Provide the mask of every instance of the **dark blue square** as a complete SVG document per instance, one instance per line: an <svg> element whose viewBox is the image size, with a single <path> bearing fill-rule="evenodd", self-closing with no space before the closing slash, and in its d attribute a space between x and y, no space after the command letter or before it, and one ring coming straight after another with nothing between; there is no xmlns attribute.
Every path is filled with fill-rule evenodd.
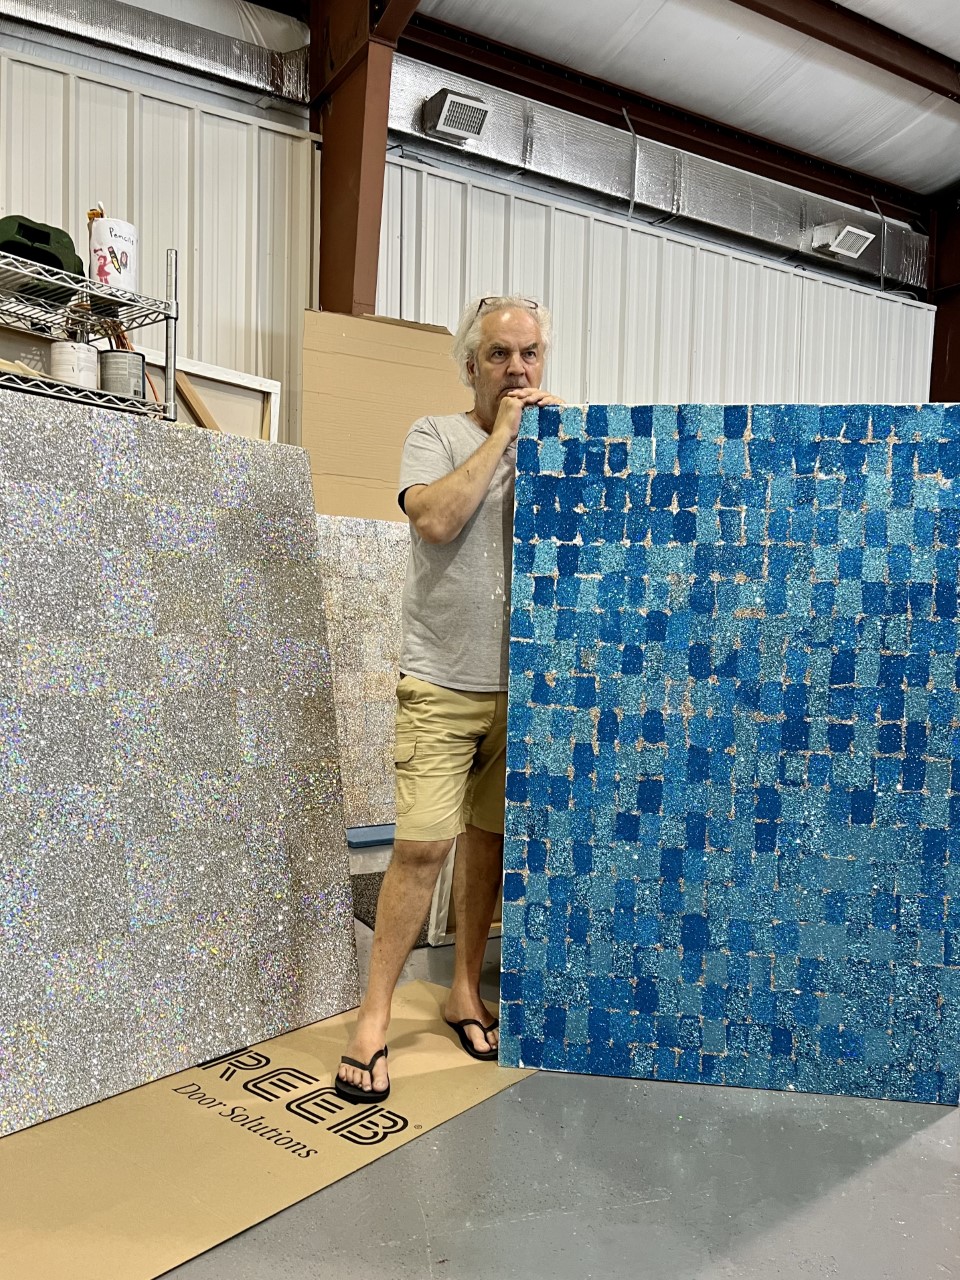
<svg viewBox="0 0 960 1280"><path fill-rule="evenodd" d="M616 813L614 821L614 831L616 839L632 842L638 841L640 837L640 819L635 813Z"/></svg>
<svg viewBox="0 0 960 1280"><path fill-rule="evenodd" d="M768 822L754 822L754 845L757 852L771 852L776 849L777 837L777 824Z"/></svg>
<svg viewBox="0 0 960 1280"><path fill-rule="evenodd" d="M850 685L855 682L855 672L856 654L851 651L841 651L834 655L831 665L829 683L831 687Z"/></svg>
<svg viewBox="0 0 960 1280"><path fill-rule="evenodd" d="M921 757L908 756L903 759L901 774L903 791L921 791L924 785L926 770L926 763Z"/></svg>
<svg viewBox="0 0 960 1280"><path fill-rule="evenodd" d="M544 1030L545 1038L562 1039L566 1032L566 1011L563 1007L547 1005L544 1011Z"/></svg>
<svg viewBox="0 0 960 1280"><path fill-rule="evenodd" d="M608 446L608 467L611 473L618 474L626 472L628 465L628 451L625 443L611 442Z"/></svg>
<svg viewBox="0 0 960 1280"><path fill-rule="evenodd" d="M677 477L669 473L659 473L652 476L650 480L649 507L657 509L667 509L672 505L676 490Z"/></svg>
<svg viewBox="0 0 960 1280"><path fill-rule="evenodd" d="M642 736L645 742L652 744L660 744L665 742L665 725L662 713L655 710L649 710L642 716Z"/></svg>
<svg viewBox="0 0 960 1280"><path fill-rule="evenodd" d="M941 442L938 447L938 459L939 469L946 478L960 478L960 441Z"/></svg>
<svg viewBox="0 0 960 1280"><path fill-rule="evenodd" d="M585 460L585 468L588 475L604 476L606 468L606 450L602 442L591 441L587 446Z"/></svg>
<svg viewBox="0 0 960 1280"><path fill-rule="evenodd" d="M505 793L507 799L522 804L527 798L527 787L528 779L526 774L513 771L510 771L507 776Z"/></svg>
<svg viewBox="0 0 960 1280"><path fill-rule="evenodd" d="M511 902L524 900L526 892L526 884L524 876L520 872L506 871L503 880L503 897L505 901Z"/></svg>
<svg viewBox="0 0 960 1280"><path fill-rule="evenodd" d="M782 750L790 752L804 751L808 748L809 740L809 721L805 719L786 720L781 727L781 744Z"/></svg>
<svg viewBox="0 0 960 1280"><path fill-rule="evenodd" d="M594 439L606 437L608 427L607 406L593 404L588 406L586 416L586 422L587 434Z"/></svg>
<svg viewBox="0 0 960 1280"><path fill-rule="evenodd" d="M547 852L547 847L543 840L531 839L527 843L527 865L530 872L534 874L542 874L546 870Z"/></svg>
<svg viewBox="0 0 960 1280"><path fill-rule="evenodd" d="M632 427L635 436L648 437L652 436L653 407L649 405L645 406L632 406L630 412Z"/></svg>
<svg viewBox="0 0 960 1280"><path fill-rule="evenodd" d="M578 677L573 678L572 682L573 688L573 701L575 706L582 708L589 708L596 707L598 695L597 688L597 681L595 677Z"/></svg>
<svg viewBox="0 0 960 1280"><path fill-rule="evenodd" d="M685 819L685 831L687 847L691 850L704 849L706 845L706 818L702 813L688 812Z"/></svg>
<svg viewBox="0 0 960 1280"><path fill-rule="evenodd" d="M690 646L688 657L688 668L690 675L696 679L705 679L709 677L712 671L710 656L710 645L701 643L695 643Z"/></svg>
<svg viewBox="0 0 960 1280"><path fill-rule="evenodd" d="M695 782L710 780L710 750L695 746L690 746L688 750L687 773L688 781Z"/></svg>
<svg viewBox="0 0 960 1280"><path fill-rule="evenodd" d="M663 789L663 781L655 778L640 779L637 789L636 809L640 813L658 813L662 807Z"/></svg>
<svg viewBox="0 0 960 1280"><path fill-rule="evenodd" d="M698 475L691 473L682 473L674 478L674 489L677 499L678 507L683 508L692 508L697 506L699 486Z"/></svg>
<svg viewBox="0 0 960 1280"><path fill-rule="evenodd" d="M648 640L659 641L666 639L668 615L660 611L655 611L647 614L646 621L646 635Z"/></svg>
<svg viewBox="0 0 960 1280"><path fill-rule="evenodd" d="M683 872L683 850L668 848L662 850L660 857L660 868L661 876L666 880L673 883L677 883L681 880Z"/></svg>
<svg viewBox="0 0 960 1280"><path fill-rule="evenodd" d="M583 472L584 454L584 447L582 442L578 440L565 440L563 444L564 456L564 474L568 477L578 476ZM569 502L564 505L575 505Z"/></svg>
<svg viewBox="0 0 960 1280"><path fill-rule="evenodd" d="M874 815L876 796L872 790L855 789L850 791L850 814L852 823L862 825L868 825L872 823Z"/></svg>
<svg viewBox="0 0 960 1280"><path fill-rule="evenodd" d="M624 675L638 675L642 673L644 666L644 655L643 648L638 645L626 644L623 649L621 668Z"/></svg>
<svg viewBox="0 0 960 1280"><path fill-rule="evenodd" d="M776 788L768 786L759 786L756 791L755 808L755 816L759 819L773 820L780 817L782 806L779 793Z"/></svg>
<svg viewBox="0 0 960 1280"><path fill-rule="evenodd" d="M685 951L702 952L710 948L710 928L708 918L702 915L694 914L688 914L681 917L680 942Z"/></svg>
<svg viewBox="0 0 960 1280"><path fill-rule="evenodd" d="M574 873L578 876L589 876L593 870L593 848L587 841L573 841L573 855Z"/></svg>
<svg viewBox="0 0 960 1280"><path fill-rule="evenodd" d="M723 412L724 434L727 438L736 439L743 438L748 422L748 408L744 406L725 406Z"/></svg>
<svg viewBox="0 0 960 1280"><path fill-rule="evenodd" d="M688 511L679 511L673 517L672 532L674 541L681 543L690 543L695 540L697 529L697 522L695 513Z"/></svg>
<svg viewBox="0 0 960 1280"><path fill-rule="evenodd" d="M640 1015L649 1015L655 1013L659 1006L659 998L656 983L651 978L638 977L635 983L633 993L633 1006Z"/></svg>

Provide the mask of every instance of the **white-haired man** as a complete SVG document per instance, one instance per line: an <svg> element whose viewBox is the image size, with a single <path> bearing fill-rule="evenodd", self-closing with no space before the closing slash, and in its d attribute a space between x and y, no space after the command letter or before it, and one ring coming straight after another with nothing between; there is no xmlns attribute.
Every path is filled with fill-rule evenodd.
<svg viewBox="0 0 960 1280"><path fill-rule="evenodd" d="M428 911L440 867L457 838L453 893L457 920L454 979L443 1015L468 1053L483 1060L497 1058L498 1023L479 997L483 957L502 876L510 589L516 441L524 407L563 403L539 388L551 334L549 313L537 301L519 296L495 296L472 303L465 311L452 348L464 382L474 390L474 406L469 413L419 419L405 437L398 500L410 522L411 551L403 599L403 632L396 735L396 832L393 857L380 893L367 990L335 1083L341 1097L364 1102L384 1100L389 1092L386 1043L393 991Z"/></svg>

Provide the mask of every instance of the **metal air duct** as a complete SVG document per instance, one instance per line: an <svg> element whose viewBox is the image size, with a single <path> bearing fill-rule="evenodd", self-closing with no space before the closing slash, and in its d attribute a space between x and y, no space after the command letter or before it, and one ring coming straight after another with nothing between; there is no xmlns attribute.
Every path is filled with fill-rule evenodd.
<svg viewBox="0 0 960 1280"><path fill-rule="evenodd" d="M94 43L293 102L308 103L307 48L282 53L114 0L0 0L0 15L47 30L84 39Z"/></svg>
<svg viewBox="0 0 960 1280"><path fill-rule="evenodd" d="M803 261L824 270L825 257L814 245L814 232L828 223L852 224L874 237L857 258L843 258L844 273L919 291L927 288L929 240L906 224L710 160L426 65L401 55L395 55L391 91L389 125L394 140L426 155L440 156L501 176L522 176L550 190L602 202L619 210L641 213L648 221L669 222L676 227L753 247L785 260ZM489 111L480 137L452 145L424 134L423 104L442 90L481 99Z"/></svg>

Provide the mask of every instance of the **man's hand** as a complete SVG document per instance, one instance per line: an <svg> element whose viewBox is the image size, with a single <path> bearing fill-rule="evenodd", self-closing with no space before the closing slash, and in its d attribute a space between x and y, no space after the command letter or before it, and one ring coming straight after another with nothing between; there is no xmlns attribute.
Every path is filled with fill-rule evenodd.
<svg viewBox="0 0 960 1280"><path fill-rule="evenodd" d="M549 405L564 405L565 401L540 388L513 388L504 393L500 403L492 434L499 432L506 434L507 444L517 440L522 413L525 408Z"/></svg>

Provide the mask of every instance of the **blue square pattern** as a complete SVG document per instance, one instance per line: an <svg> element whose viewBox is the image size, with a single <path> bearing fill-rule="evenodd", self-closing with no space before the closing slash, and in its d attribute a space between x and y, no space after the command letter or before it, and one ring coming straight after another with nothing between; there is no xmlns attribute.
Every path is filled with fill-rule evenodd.
<svg viewBox="0 0 960 1280"><path fill-rule="evenodd" d="M960 1073L960 614L960 406L686 406L547 408L525 412L519 441L509 707L501 1057L503 1063L588 1073L957 1104Z"/></svg>

